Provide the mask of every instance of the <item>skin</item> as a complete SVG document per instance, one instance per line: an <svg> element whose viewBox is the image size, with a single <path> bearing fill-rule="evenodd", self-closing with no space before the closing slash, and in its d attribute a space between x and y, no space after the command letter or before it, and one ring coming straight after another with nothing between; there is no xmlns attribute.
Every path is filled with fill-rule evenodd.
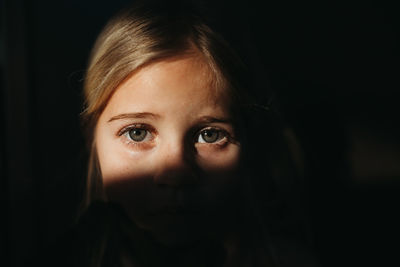
<svg viewBox="0 0 400 267"><path fill-rule="evenodd" d="M235 135L235 129L231 112L231 103L224 90L215 88L210 70L202 56L191 54L152 63L136 71L117 88L100 117L95 130L95 142L105 190L110 201L119 203L138 227L150 233L158 242L170 246L180 245L198 241L207 238L220 238L221 229L228 229L233 217L238 184L238 171L241 153L240 144Z"/></svg>

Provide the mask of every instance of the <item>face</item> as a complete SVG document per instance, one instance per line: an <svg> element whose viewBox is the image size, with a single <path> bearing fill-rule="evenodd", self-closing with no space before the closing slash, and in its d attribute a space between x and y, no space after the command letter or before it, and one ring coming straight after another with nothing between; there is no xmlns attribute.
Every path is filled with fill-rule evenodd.
<svg viewBox="0 0 400 267"><path fill-rule="evenodd" d="M235 127L231 113L231 103L224 91L213 86L210 69L200 57L188 56L156 62L142 68L134 73L117 88L100 117L96 126L95 139L99 162L106 193L110 201L118 202L138 227L147 231L159 242L172 245L194 241L226 227L225 223L235 205L235 198L238 185L238 170L240 158L240 145L235 133Z"/></svg>

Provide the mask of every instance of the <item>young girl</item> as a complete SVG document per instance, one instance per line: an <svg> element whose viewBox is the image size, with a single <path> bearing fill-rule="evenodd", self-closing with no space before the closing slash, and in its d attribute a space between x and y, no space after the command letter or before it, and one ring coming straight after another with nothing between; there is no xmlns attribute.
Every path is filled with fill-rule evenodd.
<svg viewBox="0 0 400 267"><path fill-rule="evenodd" d="M289 266L300 266L311 261L294 257L294 250L303 246L293 245L299 236L296 208L289 199L299 200L292 190L295 174L283 129L276 118L267 98L264 77L258 78L217 29L220 25L200 8L187 3L167 4L153 1L135 5L112 18L98 38L93 49L84 85L86 107L83 115L90 151L87 187L86 209L78 225L69 237L65 250L72 254L63 263L70 266Z"/></svg>

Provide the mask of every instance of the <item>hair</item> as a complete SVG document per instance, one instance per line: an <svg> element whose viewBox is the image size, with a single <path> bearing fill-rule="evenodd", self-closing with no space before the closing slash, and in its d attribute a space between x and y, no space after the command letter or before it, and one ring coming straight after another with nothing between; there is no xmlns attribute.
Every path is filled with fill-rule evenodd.
<svg viewBox="0 0 400 267"><path fill-rule="evenodd" d="M250 69L223 35L216 31L220 25L201 7L187 1L152 1L145 4L137 3L133 6L120 12L107 23L95 43L90 58L84 85L85 108L82 117L86 133L89 155L86 198L85 196L85 208L94 200L104 198L101 174L97 157L94 132L99 117L117 87L134 72L147 65L161 60L188 54L195 53L203 57L211 70L213 82L218 89L226 91L234 103L234 115L238 120L244 156L244 163L251 185L246 189L251 196L254 209L260 211L260 221L269 220L270 224L283 225L278 210L287 204L283 199L288 198L298 200L290 189L295 182L296 170L293 164L293 155L287 142L288 132L285 133L283 125L273 110L270 91L264 77L262 82L256 77L258 73ZM246 137L246 132L250 132L254 140L263 140L262 144L255 144ZM273 222L271 218L279 218ZM254 64L254 59L250 59L251 63Z"/></svg>

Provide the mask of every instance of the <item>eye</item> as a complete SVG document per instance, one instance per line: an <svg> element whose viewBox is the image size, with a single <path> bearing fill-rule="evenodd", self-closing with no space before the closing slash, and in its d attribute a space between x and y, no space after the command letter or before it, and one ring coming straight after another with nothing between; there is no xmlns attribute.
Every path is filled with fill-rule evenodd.
<svg viewBox="0 0 400 267"><path fill-rule="evenodd" d="M138 128L133 128L135 129L130 129L128 132L129 138L136 142L140 142L145 140L146 136L149 134L147 130Z"/></svg>
<svg viewBox="0 0 400 267"><path fill-rule="evenodd" d="M223 131L216 129L205 129L201 131L200 131L197 142L200 143L215 143L221 140L226 137L226 135Z"/></svg>
<svg viewBox="0 0 400 267"><path fill-rule="evenodd" d="M118 135L122 135L124 136L129 140L138 143L143 142L150 141L154 138L151 132L146 126L138 125L133 125L122 130L120 134Z"/></svg>

